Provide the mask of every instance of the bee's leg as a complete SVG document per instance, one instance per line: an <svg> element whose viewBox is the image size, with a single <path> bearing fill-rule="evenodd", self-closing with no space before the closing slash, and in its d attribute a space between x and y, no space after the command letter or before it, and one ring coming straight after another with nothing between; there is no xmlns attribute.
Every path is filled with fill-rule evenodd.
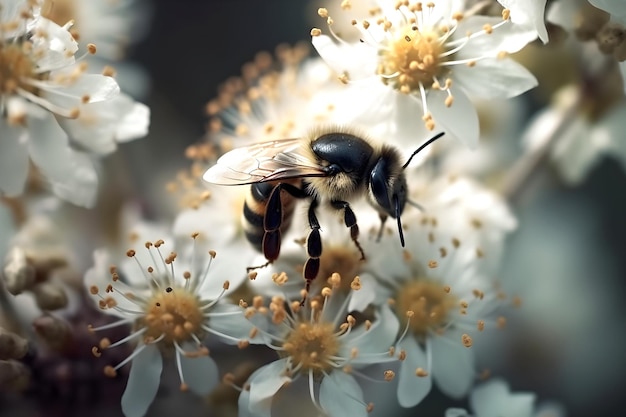
<svg viewBox="0 0 626 417"><path fill-rule="evenodd" d="M319 230L321 229L315 211L319 204L318 200L314 198L312 200L308 210L308 220L311 230L307 238L306 242L308 259L307 260L304 267L304 279L306 280L305 291L300 305L304 305L305 300L310 288L311 283L318 275L320 267L320 259L322 252L322 242Z"/></svg>
<svg viewBox="0 0 626 417"><path fill-rule="evenodd" d="M281 194L282 184L280 183L273 188L267 201L266 209L263 221L263 227L265 232L263 237L262 246L263 253L268 262L263 266L266 266L276 260L279 256L281 244L281 233L280 229L283 218L283 211L281 199Z"/></svg>
<svg viewBox="0 0 626 417"><path fill-rule="evenodd" d="M361 255L361 260L365 260L366 258L365 254L359 242L358 243L359 230L355 214L350 207L349 203L345 201L331 201L330 203L333 208L344 211L344 222L346 227L350 228L350 234L353 241L357 247Z"/></svg>
<svg viewBox="0 0 626 417"><path fill-rule="evenodd" d="M381 224L378 232L376 241L379 242L381 240L384 229L384 225L386 221L388 218L388 216L384 214L379 214L379 217L381 221Z"/></svg>

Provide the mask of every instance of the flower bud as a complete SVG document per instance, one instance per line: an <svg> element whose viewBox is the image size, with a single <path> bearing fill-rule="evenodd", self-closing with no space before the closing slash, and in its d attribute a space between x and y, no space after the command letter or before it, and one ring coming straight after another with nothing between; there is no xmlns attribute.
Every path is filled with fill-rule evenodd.
<svg viewBox="0 0 626 417"><path fill-rule="evenodd" d="M15 359L19 359L25 356L28 350L28 341L21 337L0 327L0 360Z"/></svg>
<svg viewBox="0 0 626 417"><path fill-rule="evenodd" d="M57 310L66 307L68 303L68 297L63 287L53 282L48 281L39 283L32 288L33 293L38 307L43 310Z"/></svg>
<svg viewBox="0 0 626 417"><path fill-rule="evenodd" d="M27 367L23 363L12 360L4 361L6 360L0 360L0 391L7 389L21 390L27 387L29 376L29 372Z"/></svg>
<svg viewBox="0 0 626 417"><path fill-rule="evenodd" d="M62 350L71 338L71 327L64 321L51 315L43 315L33 321L33 326L38 336L42 338L49 347L54 350Z"/></svg>
<svg viewBox="0 0 626 417"><path fill-rule="evenodd" d="M13 295L17 295L28 289L34 284L35 278L35 270L28 262L25 251L19 247L14 247L7 253L4 269L4 276L7 290Z"/></svg>

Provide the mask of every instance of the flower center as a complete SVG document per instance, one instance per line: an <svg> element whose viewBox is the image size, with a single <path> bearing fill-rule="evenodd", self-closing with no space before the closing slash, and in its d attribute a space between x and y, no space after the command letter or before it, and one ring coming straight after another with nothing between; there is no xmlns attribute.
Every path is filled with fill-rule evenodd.
<svg viewBox="0 0 626 417"><path fill-rule="evenodd" d="M419 91L421 85L426 88L431 86L438 76L442 75L441 55L444 51L439 35L433 31L420 31L417 25L404 27L390 42L387 48L381 52L381 58L379 64L379 72L386 83L388 77L393 79L394 87L405 93Z"/></svg>
<svg viewBox="0 0 626 417"><path fill-rule="evenodd" d="M35 70L35 66L29 55L28 51L32 46L29 42L22 43L6 44L0 42L0 94L15 94L18 88L20 88L36 94L37 90L36 88L24 82L25 79L34 78L38 78Z"/></svg>
<svg viewBox="0 0 626 417"><path fill-rule="evenodd" d="M204 319L203 312L200 306L198 297L182 288L178 287L174 289L169 287L166 291L158 293L147 303L146 314L140 321L147 329L146 333L146 338L157 338L163 335L166 342L181 342L189 340L201 330L201 326Z"/></svg>
<svg viewBox="0 0 626 417"><path fill-rule="evenodd" d="M359 273L361 261L359 259L358 254L344 246L333 246L325 248L320 259L320 270L318 277L313 283L319 287L327 285L327 281L335 272L342 278L339 286L342 292L349 292L351 289L350 285L354 278Z"/></svg>
<svg viewBox="0 0 626 417"><path fill-rule="evenodd" d="M296 325L292 332L289 335L283 345L284 352L291 358L292 362L304 372L310 371L319 372L332 369L333 358L339 351L339 342L332 323L312 323L304 322Z"/></svg>
<svg viewBox="0 0 626 417"><path fill-rule="evenodd" d="M396 308L398 317L402 317L405 325L407 320L406 316L406 312L411 310L414 314L410 319L409 326L410 330L417 336L425 337L428 331L436 331L448 324L449 312L458 305L456 297L450 295L442 285L431 281L421 279L410 283L399 289L396 299Z"/></svg>

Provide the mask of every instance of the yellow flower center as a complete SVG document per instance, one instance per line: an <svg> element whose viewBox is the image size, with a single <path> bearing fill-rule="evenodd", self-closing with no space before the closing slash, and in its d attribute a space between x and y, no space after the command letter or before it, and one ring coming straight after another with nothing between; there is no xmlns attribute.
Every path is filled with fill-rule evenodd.
<svg viewBox="0 0 626 417"><path fill-rule="evenodd" d="M351 289L350 285L353 280L359 273L361 262L358 253L350 247L342 246L325 247L320 260L320 270L317 279L312 283L319 288L328 285L328 279L336 272L341 278L340 288L342 292L349 292Z"/></svg>
<svg viewBox="0 0 626 417"><path fill-rule="evenodd" d="M164 336L164 342L182 342L192 339L192 334L196 335L202 330L201 326L204 319L203 312L200 306L200 301L198 297L182 288L178 287L174 289L170 288L156 295L148 302L145 317L140 320L142 325L148 329L145 334L147 339L155 339Z"/></svg>
<svg viewBox="0 0 626 417"><path fill-rule="evenodd" d="M398 316L404 318L405 322L409 320L409 329L418 337L425 337L429 331L436 331L444 327L448 322L449 312L458 305L458 301L455 296L451 295L448 289L441 284L421 279L409 283L400 289L398 292L395 304ZM406 316L406 311L413 311L413 316L409 319Z"/></svg>
<svg viewBox="0 0 626 417"><path fill-rule="evenodd" d="M39 78L35 71L35 66L30 56L29 51L33 46L28 42L20 43L18 42L13 44L0 43L0 94L15 94L17 89L20 88L36 94L36 88L24 82L25 79Z"/></svg>
<svg viewBox="0 0 626 417"><path fill-rule="evenodd" d="M313 371L317 373L332 368L333 358L338 354L340 345L332 323L311 323L307 322L297 324L294 329L289 335L283 345L285 355L290 357L294 365L301 367L302 372Z"/></svg>
<svg viewBox="0 0 626 417"><path fill-rule="evenodd" d="M383 76L383 81L387 82L387 78L391 78L395 88L405 93L419 91L421 83L426 89L433 84L435 78L440 77L444 67L440 65L442 61L441 54L445 51L437 33L433 31L420 31L417 26L408 26L397 32L398 33L385 50L381 51L381 56L379 64L379 74Z"/></svg>

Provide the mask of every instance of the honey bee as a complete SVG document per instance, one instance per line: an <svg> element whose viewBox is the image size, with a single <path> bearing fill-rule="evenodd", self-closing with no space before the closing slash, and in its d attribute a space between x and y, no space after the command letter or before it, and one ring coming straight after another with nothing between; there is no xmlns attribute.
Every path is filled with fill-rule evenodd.
<svg viewBox="0 0 626 417"><path fill-rule="evenodd" d="M305 294L309 291L311 282L318 276L322 251L320 227L316 212L320 204L326 204L336 210L342 211L344 224L349 229L351 238L364 261L365 254L358 240L359 230L356 217L349 202L365 195L370 203L378 212L381 222L379 239L388 216L396 219L401 244L404 248L404 237L401 222L401 216L408 201L407 183L404 171L415 155L444 134L440 133L425 142L402 165L400 151L391 145L377 143L346 128L314 130L307 137L269 141L234 149L221 156L215 165L208 169L203 176L204 181L220 185L251 185L250 192L244 204L243 217L245 235L249 242L264 254L267 261L264 265L249 267L248 271L269 265L279 257L282 236L290 226L296 201L301 199L310 201L307 213L310 231L306 240L307 260L304 266Z"/></svg>

